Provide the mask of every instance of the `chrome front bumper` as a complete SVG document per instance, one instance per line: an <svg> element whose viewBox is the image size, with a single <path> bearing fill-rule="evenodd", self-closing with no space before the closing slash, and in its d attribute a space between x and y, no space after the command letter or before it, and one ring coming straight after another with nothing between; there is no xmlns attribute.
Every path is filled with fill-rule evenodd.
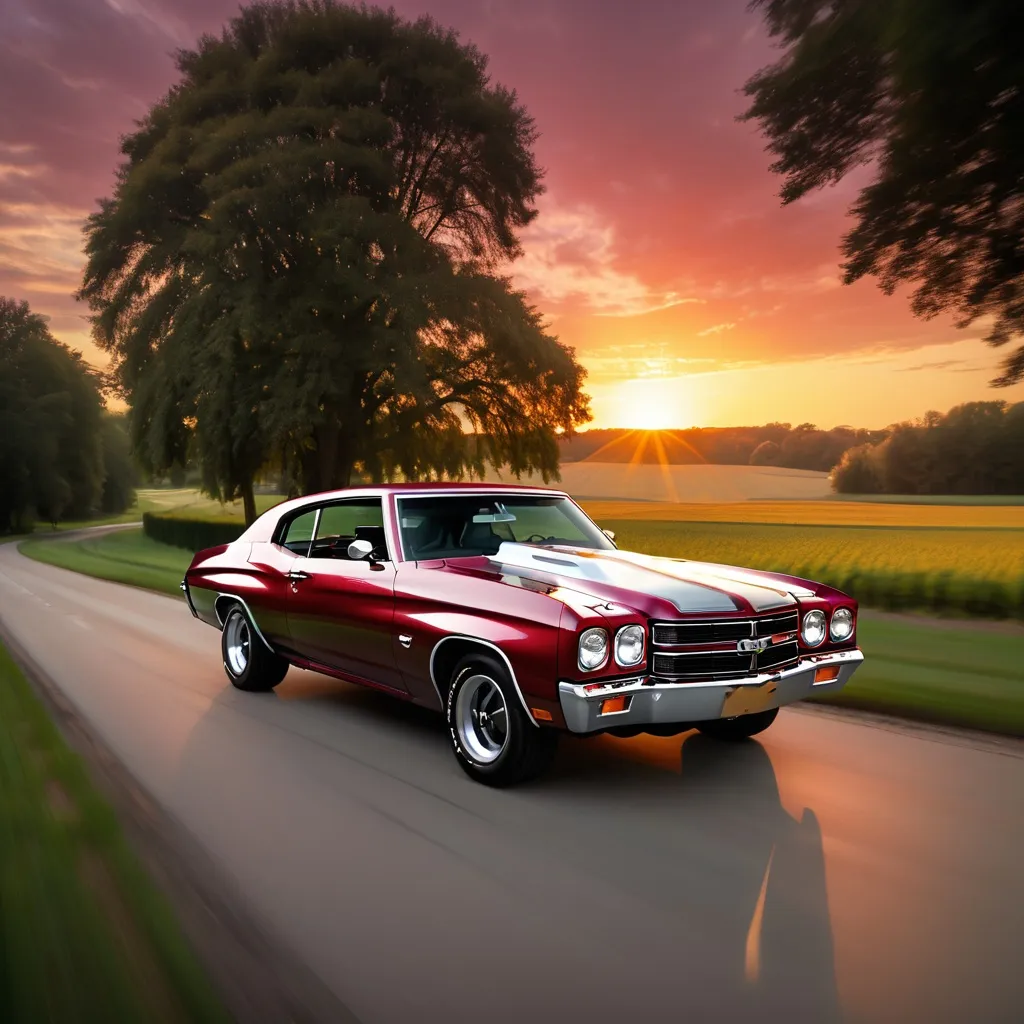
<svg viewBox="0 0 1024 1024"><path fill-rule="evenodd" d="M560 702L568 729L575 733L587 733L611 728L696 722L729 717L770 709L800 700L817 693L833 693L843 688L863 661L865 655L858 649L847 651L807 656L790 668L742 680L695 682L662 682L649 677L613 682L588 692L582 683L562 681L559 685ZM626 709L601 714L603 701L621 697L628 698ZM816 671L838 667L838 676L832 680L814 683Z"/></svg>

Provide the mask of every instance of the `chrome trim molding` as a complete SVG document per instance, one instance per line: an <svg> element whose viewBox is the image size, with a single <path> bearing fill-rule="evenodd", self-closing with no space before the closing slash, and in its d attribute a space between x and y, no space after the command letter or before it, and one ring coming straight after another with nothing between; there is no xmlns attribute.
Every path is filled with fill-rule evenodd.
<svg viewBox="0 0 1024 1024"><path fill-rule="evenodd" d="M312 533L306 555L307 559L311 557L311 553L319 530L323 505L317 507Z"/></svg>
<svg viewBox="0 0 1024 1024"><path fill-rule="evenodd" d="M511 664L506 654L492 642L468 635L462 634L450 634L440 639L433 647L429 661L429 673L443 713L445 707L445 703L435 676L434 667L437 652L441 645L452 640L460 640L469 641L489 648L496 652L504 662L523 708L530 722L536 727L540 727L531 712L526 702Z"/></svg>
<svg viewBox="0 0 1024 1024"><path fill-rule="evenodd" d="M631 726L698 722L732 716L722 714L727 698L738 689L756 688L775 683L775 689L767 692L764 708L778 707L801 700L814 692L832 692L842 689L863 661L865 655L858 649L827 654L806 656L793 666L746 679L732 680L706 680L691 682L663 682L649 676L611 682L589 689L593 684L565 681L559 682L559 698L568 729L575 733L588 733L603 730L606 716L600 715L600 702L613 696L628 696L632 698L625 712L614 713L616 724L624 722ZM814 676L817 669L836 666L840 669L837 679L814 684Z"/></svg>
<svg viewBox="0 0 1024 1024"><path fill-rule="evenodd" d="M188 585L187 578L183 578L180 584L180 588L184 594L189 608L194 618L199 618L198 613L194 605Z"/></svg>
<svg viewBox="0 0 1024 1024"><path fill-rule="evenodd" d="M246 601L242 598L235 595L218 592L214 600L214 613L222 630L224 624L219 611L219 604L222 597L241 604L252 627L262 642L270 652L276 654L275 650L263 634Z"/></svg>

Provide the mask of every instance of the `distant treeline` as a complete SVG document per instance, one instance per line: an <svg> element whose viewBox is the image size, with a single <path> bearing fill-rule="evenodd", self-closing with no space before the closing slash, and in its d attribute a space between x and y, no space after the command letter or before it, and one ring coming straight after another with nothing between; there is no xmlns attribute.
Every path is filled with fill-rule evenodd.
<svg viewBox="0 0 1024 1024"><path fill-rule="evenodd" d="M0 297L0 533L29 531L37 519L52 523L121 513L134 503L136 473L122 417L105 412L99 375L77 354L53 338L43 317L31 313L26 303Z"/></svg>
<svg viewBox="0 0 1024 1024"><path fill-rule="evenodd" d="M890 428L884 440L847 449L832 474L833 488L840 493L933 494L1024 494L1024 403L974 402L956 407L944 415L933 411L917 423L903 423Z"/></svg>
<svg viewBox="0 0 1024 1024"><path fill-rule="evenodd" d="M685 464L764 465L829 472L851 447L882 442L889 435L887 430L872 431L843 426L825 431L808 422L794 427L786 422L754 427L698 428L652 432L620 429L588 430L560 443L561 459L566 462L589 460L614 463Z"/></svg>

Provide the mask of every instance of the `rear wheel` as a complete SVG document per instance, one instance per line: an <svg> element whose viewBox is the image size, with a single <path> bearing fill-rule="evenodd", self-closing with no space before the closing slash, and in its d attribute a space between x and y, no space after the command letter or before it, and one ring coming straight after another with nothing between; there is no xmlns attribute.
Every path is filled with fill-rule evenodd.
<svg viewBox="0 0 1024 1024"><path fill-rule="evenodd" d="M551 763L557 744L557 731L538 727L528 718L505 668L495 658L474 654L463 659L455 669L446 704L446 714L451 742L457 761L466 773L476 781L496 787L515 785L540 775Z"/></svg>
<svg viewBox="0 0 1024 1024"><path fill-rule="evenodd" d="M224 621L222 632L222 651L224 668L233 686L243 691L256 692L270 691L282 681L289 668L288 661L269 650L257 634L242 606L234 605L229 611Z"/></svg>
<svg viewBox="0 0 1024 1024"><path fill-rule="evenodd" d="M701 733L717 739L731 741L742 740L763 732L774 722L778 714L778 707L763 711L739 716L695 723L697 728Z"/></svg>

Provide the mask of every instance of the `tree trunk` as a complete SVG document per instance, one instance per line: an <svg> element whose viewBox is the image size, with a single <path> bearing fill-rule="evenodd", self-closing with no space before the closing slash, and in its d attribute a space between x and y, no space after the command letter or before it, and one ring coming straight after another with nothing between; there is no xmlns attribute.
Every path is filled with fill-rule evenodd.
<svg viewBox="0 0 1024 1024"><path fill-rule="evenodd" d="M243 483L240 488L243 501L244 515L245 523L247 527L253 523L257 517L253 487L253 483L250 477Z"/></svg>

